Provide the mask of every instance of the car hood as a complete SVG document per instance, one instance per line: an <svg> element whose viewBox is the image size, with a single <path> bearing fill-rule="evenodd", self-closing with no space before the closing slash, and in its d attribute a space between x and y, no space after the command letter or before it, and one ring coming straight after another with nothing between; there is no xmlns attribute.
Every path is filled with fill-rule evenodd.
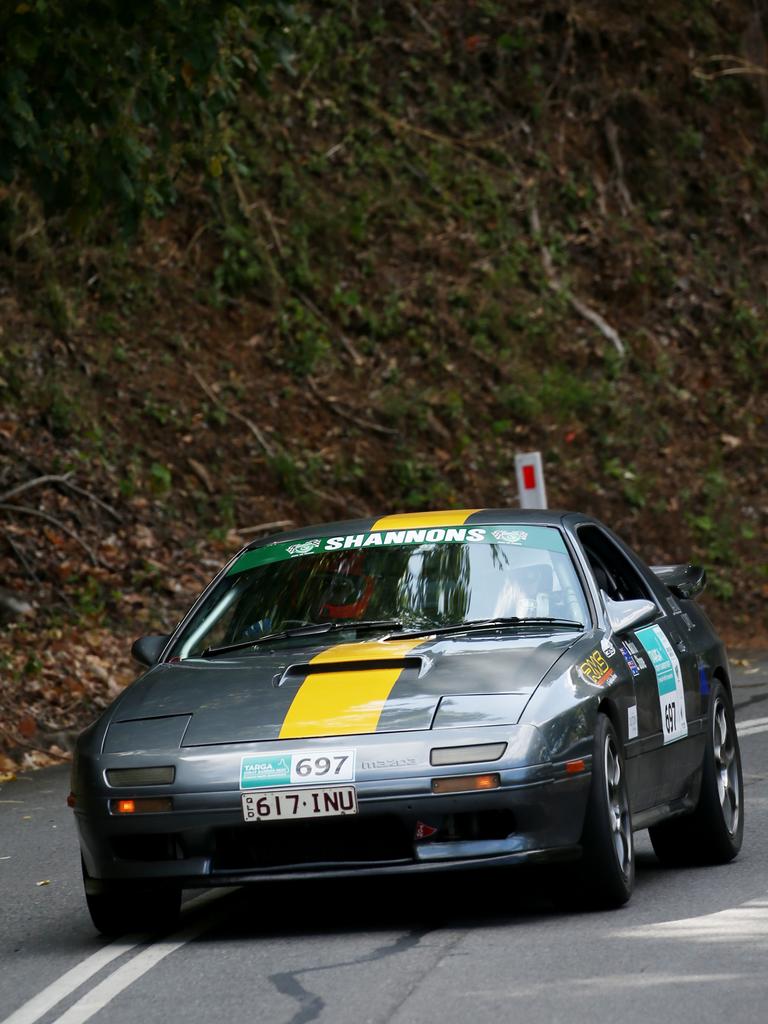
<svg viewBox="0 0 768 1024"><path fill-rule="evenodd" d="M438 637L317 645L266 650L260 648L211 659L193 659L155 666L123 694L112 717L104 749L113 752L175 746L192 746L313 737L516 723L535 688L579 635L574 633L540 634L535 635Z"/></svg>

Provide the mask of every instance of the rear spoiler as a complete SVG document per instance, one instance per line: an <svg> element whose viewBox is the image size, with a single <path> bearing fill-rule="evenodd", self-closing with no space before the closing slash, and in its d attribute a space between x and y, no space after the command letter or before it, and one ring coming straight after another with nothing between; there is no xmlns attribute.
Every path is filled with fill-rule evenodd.
<svg viewBox="0 0 768 1024"><path fill-rule="evenodd" d="M707 581L705 567L690 564L651 566L652 571L669 589L675 596L685 599L691 599L696 597L704 590Z"/></svg>

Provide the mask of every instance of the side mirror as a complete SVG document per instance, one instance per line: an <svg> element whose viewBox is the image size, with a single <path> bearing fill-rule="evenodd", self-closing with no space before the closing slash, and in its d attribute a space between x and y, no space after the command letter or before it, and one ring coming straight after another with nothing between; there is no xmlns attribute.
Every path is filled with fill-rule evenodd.
<svg viewBox="0 0 768 1024"><path fill-rule="evenodd" d="M133 644L131 650L131 654L134 660L147 667L151 667L158 662L163 651L169 640L169 635L147 635L136 640Z"/></svg>
<svg viewBox="0 0 768 1024"><path fill-rule="evenodd" d="M699 595L705 588L707 582L705 569L701 566L690 564L651 566L652 572L664 583L675 596L684 599L692 599Z"/></svg>
<svg viewBox="0 0 768 1024"><path fill-rule="evenodd" d="M601 591L606 613L612 632L620 634L650 623L659 615L659 608L650 600L640 599L620 601L614 601L603 591Z"/></svg>

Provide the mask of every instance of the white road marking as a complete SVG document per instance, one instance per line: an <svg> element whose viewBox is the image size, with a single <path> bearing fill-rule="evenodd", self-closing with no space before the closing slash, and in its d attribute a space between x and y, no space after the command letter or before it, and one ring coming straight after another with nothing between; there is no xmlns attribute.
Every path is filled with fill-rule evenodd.
<svg viewBox="0 0 768 1024"><path fill-rule="evenodd" d="M674 938L720 945L729 940L768 940L768 894L729 909L697 917L655 923L611 933L622 938Z"/></svg>
<svg viewBox="0 0 768 1024"><path fill-rule="evenodd" d="M161 941L145 948L79 999L63 1014L55 1020L52 1024L83 1024L103 1008L129 986L163 959L199 935L210 927L212 922L207 920L175 934L175 938Z"/></svg>
<svg viewBox="0 0 768 1024"><path fill-rule="evenodd" d="M127 941L117 940L108 944L65 973L16 1010L0 1024L33 1024L55 1006L110 963L144 943L147 939L142 935ZM197 907L221 898L234 890L229 887L195 896L184 904L184 908ZM208 918L205 922L175 934L178 938L172 948L176 948L207 929L213 922ZM170 945L173 935L163 942L144 948L144 953L149 953L158 946ZM105 980L110 980L143 955L139 953L136 957L130 961ZM88 997L86 995L59 1019L63 1020ZM156 959L161 959L173 950L169 949ZM102 982L92 992L97 992L106 983ZM139 976L151 967L152 963L139 972ZM90 1015L76 1019L87 1020Z"/></svg>
<svg viewBox="0 0 768 1024"><path fill-rule="evenodd" d="M113 942L105 946L68 971L5 1019L1 1024L32 1024L45 1014L63 999L111 962L137 946L139 941L131 942Z"/></svg>
<svg viewBox="0 0 768 1024"><path fill-rule="evenodd" d="M523 999L540 995L543 988L566 990L569 997L588 1001L590 1013L588 1019L595 1013L594 999L596 994L617 992L621 994L633 988L647 992L649 986L668 985L678 989L683 985L718 985L745 977L737 973L709 973L703 974L656 972L644 971L635 976L624 973L613 975L597 975L584 978L547 978L546 982L526 985L515 983L513 987L497 988L484 987L479 990L468 989L462 995L474 1001L492 1001L496 1003L504 999Z"/></svg>
<svg viewBox="0 0 768 1024"><path fill-rule="evenodd" d="M751 735L768 731L768 717L750 719L743 721L737 722L737 733L739 737Z"/></svg>

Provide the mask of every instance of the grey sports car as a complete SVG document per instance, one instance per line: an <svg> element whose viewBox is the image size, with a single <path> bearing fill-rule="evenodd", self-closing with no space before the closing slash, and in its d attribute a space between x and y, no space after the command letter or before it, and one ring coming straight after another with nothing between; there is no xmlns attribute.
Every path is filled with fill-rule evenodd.
<svg viewBox="0 0 768 1024"><path fill-rule="evenodd" d="M70 798L80 834L86 897L94 923L103 933L170 925L179 911L181 889L290 878L433 871L559 860L572 888L594 905L619 906L630 897L634 881L633 831L648 827L656 854L664 863L727 862L739 852L744 822L742 777L726 652L694 597L704 588L704 570L689 564L649 568L603 524L579 513L463 510L389 516L317 526L260 540L240 551L211 582L172 634L137 639L132 654L147 670L79 737Z"/></svg>

